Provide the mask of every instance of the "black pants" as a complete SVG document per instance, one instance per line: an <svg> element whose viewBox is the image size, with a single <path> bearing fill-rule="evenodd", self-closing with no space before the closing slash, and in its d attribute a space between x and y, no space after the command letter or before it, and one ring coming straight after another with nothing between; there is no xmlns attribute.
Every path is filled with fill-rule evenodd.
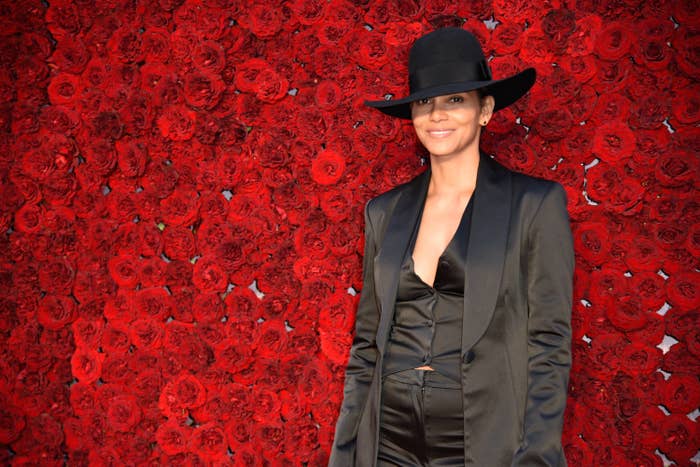
<svg viewBox="0 0 700 467"><path fill-rule="evenodd" d="M378 467L399 466L464 466L463 415L461 384L435 371L414 370L412 369L386 376L383 381L378 458Z"/></svg>

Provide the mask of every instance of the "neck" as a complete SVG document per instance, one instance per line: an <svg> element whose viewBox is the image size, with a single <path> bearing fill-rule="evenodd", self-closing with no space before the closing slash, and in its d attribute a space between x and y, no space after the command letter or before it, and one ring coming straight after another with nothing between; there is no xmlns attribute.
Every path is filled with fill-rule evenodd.
<svg viewBox="0 0 700 467"><path fill-rule="evenodd" d="M429 189L429 193L436 194L452 194L471 193L475 188L480 155L477 147L473 151L465 152L459 155L436 157L431 155L431 177Z"/></svg>

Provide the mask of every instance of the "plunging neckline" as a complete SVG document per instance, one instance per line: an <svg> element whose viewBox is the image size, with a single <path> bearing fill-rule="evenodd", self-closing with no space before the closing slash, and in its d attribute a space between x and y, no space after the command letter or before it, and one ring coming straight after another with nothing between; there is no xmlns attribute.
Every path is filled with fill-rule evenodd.
<svg viewBox="0 0 700 467"><path fill-rule="evenodd" d="M411 270L413 273L420 281L431 289L434 289L435 282L441 261L456 238L458 233L464 222L467 213L474 197L476 189L474 190L464 208L459 221L450 239L437 259L437 264L435 268L435 273L432 284L428 284L415 270L415 261L413 257L415 246L422 221L423 214L425 206L425 199L422 206L412 235L411 250L409 257L411 264Z"/></svg>

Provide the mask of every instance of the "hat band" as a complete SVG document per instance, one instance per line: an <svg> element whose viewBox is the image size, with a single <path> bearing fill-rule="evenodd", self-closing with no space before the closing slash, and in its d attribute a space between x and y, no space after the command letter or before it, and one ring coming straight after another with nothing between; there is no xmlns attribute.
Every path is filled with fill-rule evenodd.
<svg viewBox="0 0 700 467"><path fill-rule="evenodd" d="M492 78L490 70L485 60L481 60L477 62L443 62L416 70L409 75L409 82L410 92L413 93L425 89L440 85L473 81L490 81Z"/></svg>

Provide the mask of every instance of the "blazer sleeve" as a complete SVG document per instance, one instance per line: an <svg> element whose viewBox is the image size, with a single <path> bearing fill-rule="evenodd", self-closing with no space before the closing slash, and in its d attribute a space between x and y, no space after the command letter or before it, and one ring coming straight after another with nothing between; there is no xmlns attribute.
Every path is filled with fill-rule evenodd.
<svg viewBox="0 0 700 467"><path fill-rule="evenodd" d="M373 260L375 256L376 248L375 232L370 217L370 200L365 207L365 244L363 262L363 283L355 320L355 333L345 374L344 396L336 426L329 466L346 467L354 464L358 426L369 392L377 358L376 335L379 319L379 311L375 296L375 292Z"/></svg>
<svg viewBox="0 0 700 467"><path fill-rule="evenodd" d="M528 386L524 422L523 441L512 462L513 466L566 466L561 440L571 358L571 333L570 320L572 305L574 258L572 237L566 205L566 195L561 185L553 182L542 201L528 229L527 278L528 328Z"/></svg>

